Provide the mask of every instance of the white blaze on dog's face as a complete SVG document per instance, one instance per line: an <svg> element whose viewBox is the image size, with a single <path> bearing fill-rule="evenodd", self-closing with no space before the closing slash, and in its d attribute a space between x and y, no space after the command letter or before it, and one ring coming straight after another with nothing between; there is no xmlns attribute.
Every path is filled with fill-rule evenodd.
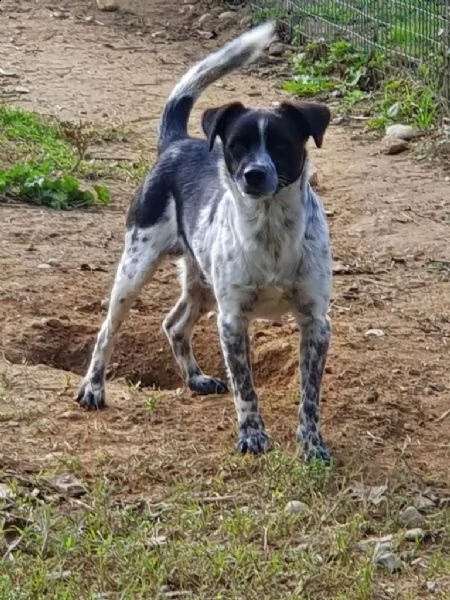
<svg viewBox="0 0 450 600"><path fill-rule="evenodd" d="M284 103L274 110L251 110L236 102L205 111L202 121L203 128L212 149L216 135L222 140L224 158L228 173L243 195L255 198L267 198L275 195L283 188L290 185L299 179L305 166L306 152L305 146L309 137L313 137L317 147L321 147L325 131L330 121L330 111L325 105L311 103Z"/></svg>

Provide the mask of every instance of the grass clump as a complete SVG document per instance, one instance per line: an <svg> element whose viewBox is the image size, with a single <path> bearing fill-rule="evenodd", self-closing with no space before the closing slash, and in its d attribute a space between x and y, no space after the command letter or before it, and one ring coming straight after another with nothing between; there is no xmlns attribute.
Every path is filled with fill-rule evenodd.
<svg viewBox="0 0 450 600"><path fill-rule="evenodd" d="M417 84L410 76L388 74L385 67L386 61L385 56L377 52L362 53L349 42L343 40L329 44L322 42L311 42L305 47L304 51L294 57L292 78L284 83L285 90L301 98L333 94L338 99L346 112L354 112L356 105L367 119L369 127L377 129L396 122L409 123L421 129L429 128L434 124L438 111L438 105L435 92L430 87Z"/></svg>
<svg viewBox="0 0 450 600"><path fill-rule="evenodd" d="M82 126L76 127L61 123L18 108L0 104L0 154L2 158L0 164L0 201L20 201L36 205L46 206L56 209L66 209L108 204L110 200L108 189L104 185L96 184L89 187L84 187L74 173L82 167L85 174L87 170L84 157L90 137L83 130Z"/></svg>
<svg viewBox="0 0 450 600"><path fill-rule="evenodd" d="M440 532L438 543L420 545L403 543L396 516L405 499L396 493L377 506L352 498L348 486L354 475L317 465L307 467L281 451L257 460L224 455L207 477L200 477L196 469L177 477L166 470L164 499L152 500L150 492L142 497L125 497L110 481L93 482L82 499L61 498L48 488L45 477L37 476L24 487L24 479L5 479L12 494L3 503L3 540L0 550L4 558L0 575L0 597L5 600L48 598L71 600L114 598L129 600L153 598L186 597L202 600L244 598L248 600L306 600L320 598L332 600L368 600L379 597L420 598L424 575L410 566L418 556L427 566L427 577L440 582L435 598L446 599L444 584L450 568L447 552L450 532L448 516L444 510L434 517L433 528ZM396 549L404 558L405 566L402 572L390 575L376 566L371 553L358 550L359 540L394 533ZM287 501L299 498L306 504L306 512L292 513L286 510ZM386 588L395 588L396 595L384 596Z"/></svg>

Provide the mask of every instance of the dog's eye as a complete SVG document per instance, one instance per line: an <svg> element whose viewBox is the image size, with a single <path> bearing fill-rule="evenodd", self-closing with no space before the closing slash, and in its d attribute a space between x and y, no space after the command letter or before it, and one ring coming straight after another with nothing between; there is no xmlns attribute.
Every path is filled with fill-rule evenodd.
<svg viewBox="0 0 450 600"><path fill-rule="evenodd" d="M235 156L244 155L247 151L247 147L245 143L240 140L236 140L232 142L231 143L229 147L230 152Z"/></svg>
<svg viewBox="0 0 450 600"><path fill-rule="evenodd" d="M290 146L289 142L282 140L278 140L274 145L274 149L279 152L287 152L291 150L291 146Z"/></svg>

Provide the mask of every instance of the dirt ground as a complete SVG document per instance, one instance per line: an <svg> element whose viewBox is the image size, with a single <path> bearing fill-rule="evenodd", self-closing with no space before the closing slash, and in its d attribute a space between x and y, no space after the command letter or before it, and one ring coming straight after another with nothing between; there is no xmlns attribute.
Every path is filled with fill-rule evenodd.
<svg viewBox="0 0 450 600"><path fill-rule="evenodd" d="M231 397L195 398L182 385L160 324L179 294L173 264L163 265L134 308L117 341L107 387L109 406L104 412L83 413L72 399L87 364L121 249L125 213L135 184L107 180L114 202L106 210L65 213L6 205L0 207L0 315L1 323L0 464L6 468L35 472L77 459L86 478L101 474L120 483L121 491L164 493L164 478L186 469L202 478L214 471L217 455L234 453L235 421ZM332 309L333 337L323 389L322 430L337 462L361 467L368 481L383 481L401 462L418 480L445 488L449 485L450 431L450 243L450 185L442 169L404 154L394 158L379 153L378 143L367 141L357 128L330 126L322 151L311 150L319 177L319 191L329 214L336 270ZM149 164L154 160L157 121L170 88L186 67L232 33L218 21L218 39L206 40L193 24L205 8L194 0L189 5L175 0L127 0L117 13L98 13L87 0L63 0L50 10L47 2L5 1L0 5L0 68L16 72L28 93L10 97L5 80L0 77L0 98L66 120L122 124L131 130L130 140L105 148L109 156L137 156L137 143L145 146ZM295 447L298 333L289 316L280 325L260 321L252 327L254 369L266 425L276 444L293 452ZM250 105L267 104L280 97L280 81L240 73L211 88L200 101L192 117L192 131L199 134L199 114L204 107L239 98ZM207 373L224 376L214 318L205 318L198 327L195 344L199 362ZM383 335L367 335L368 330L380 330Z"/></svg>

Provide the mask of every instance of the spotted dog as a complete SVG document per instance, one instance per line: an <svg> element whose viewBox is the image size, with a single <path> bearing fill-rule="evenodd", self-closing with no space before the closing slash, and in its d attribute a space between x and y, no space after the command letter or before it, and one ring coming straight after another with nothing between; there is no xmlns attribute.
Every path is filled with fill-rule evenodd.
<svg viewBox="0 0 450 600"><path fill-rule="evenodd" d="M132 304L163 258L168 255L180 256L182 293L177 303L165 320L163 326L186 386L198 394L220 394L228 391L226 383L203 373L194 356L191 343L193 329L198 319L216 304L220 341L234 398L238 424L238 452L257 454L270 448L252 378L248 328L251 318L277 318L289 311L296 316L301 333L300 355L301 389L298 435L306 460L314 459L329 460L329 455L321 437L319 419L319 395L330 336L330 324L327 317L332 279L329 233L322 205L310 186L306 142L311 137L319 148L330 120L330 110L321 104L282 102L277 108L253 110L237 101L206 110L202 117L202 126L206 139L188 137L188 120L195 101L209 85L234 70L256 59L276 36L273 23L265 23L241 35L193 66L174 88L164 108L160 124L157 161L136 192L127 217L124 248L110 298L108 313L98 335L88 371L77 395L78 404L86 408L102 408L105 403L105 374L115 337Z"/></svg>

